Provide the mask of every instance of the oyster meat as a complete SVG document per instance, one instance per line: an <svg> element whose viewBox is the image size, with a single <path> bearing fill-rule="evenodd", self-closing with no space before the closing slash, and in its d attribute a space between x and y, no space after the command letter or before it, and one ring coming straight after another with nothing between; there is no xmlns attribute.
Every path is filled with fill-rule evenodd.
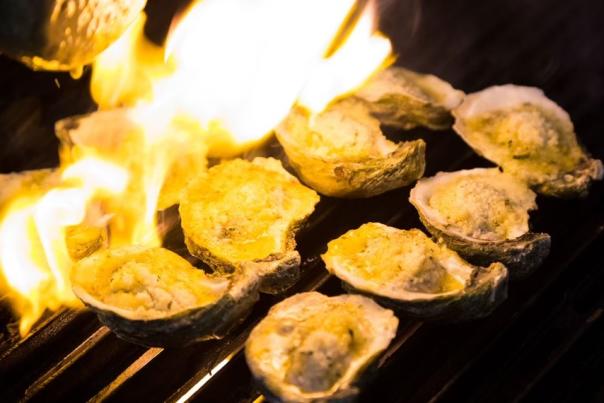
<svg viewBox="0 0 604 403"><path fill-rule="evenodd" d="M217 271L230 272L245 268L255 271L262 277L261 291L266 292L279 292L293 284L299 276L300 255L295 249L295 234L297 229L313 211L320 198L314 191L304 186L283 168L279 160L271 158L255 158L252 162L240 159L224 162L209 169L206 174L192 180L184 192L179 209L186 243L191 254L199 258Z"/></svg>
<svg viewBox="0 0 604 403"><path fill-rule="evenodd" d="M386 349L395 335L398 322L392 311L383 308L368 298L356 295L328 297L315 291L295 295L272 307L268 314L252 331L245 346L245 357L253 375L265 389L269 400L291 402L345 401L354 398L362 381L363 373L380 352Z"/></svg>
<svg viewBox="0 0 604 403"><path fill-rule="evenodd" d="M213 277L194 267L185 259L167 249L128 246L119 248L103 250L81 260L73 267L71 275L72 288L77 297L99 315L100 320L120 337L134 343L150 346L180 347L196 341L222 337L235 325L242 321L258 298L257 279L252 276L244 275Z"/></svg>
<svg viewBox="0 0 604 403"><path fill-rule="evenodd" d="M507 270L502 263L494 263L487 267L479 267L469 264L444 245L435 243L419 230L401 230L377 223L369 223L348 232L339 238L328 243L328 251L322 256L328 271L343 281L345 288L370 296L386 306L422 318L444 317L457 320L483 317L491 313L507 296Z"/></svg>
<svg viewBox="0 0 604 403"><path fill-rule="evenodd" d="M510 85L490 87L480 92L468 95L460 106L453 111L456 120L454 128L466 142L478 153L501 167L504 171L521 179L538 192L548 196L567 197L586 196L592 181L602 179L604 170L600 160L592 159L586 151L578 143L570 117L564 110L544 95L542 91L536 88Z"/></svg>
<svg viewBox="0 0 604 403"><path fill-rule="evenodd" d="M295 107L288 116L276 130L277 139L282 146L292 166L304 182L322 194L335 197L370 197L412 183L423 175L425 164L425 141L421 140L401 142L396 144L386 139L380 128L380 122L371 115L368 103L356 98L347 98L331 105L324 111L316 116L301 107Z"/></svg>
<svg viewBox="0 0 604 403"><path fill-rule="evenodd" d="M459 105L464 97L464 92L455 89L448 83L433 75L421 74L399 67L390 67L378 73L359 89L355 95L367 101L371 108L372 113L384 124L405 129L411 129L417 126L424 126L434 130L449 129L454 122L450 111Z"/></svg>
<svg viewBox="0 0 604 403"><path fill-rule="evenodd" d="M442 172L433 177L421 179L411 191L410 201L418 211L422 222L431 233L469 261L475 264L483 265L498 261L504 264L509 270L512 277L521 277L527 275L542 263L549 253L551 241L549 234L529 232L529 211L537 208L535 201L536 195L522 181L495 168L478 168L447 173Z"/></svg>

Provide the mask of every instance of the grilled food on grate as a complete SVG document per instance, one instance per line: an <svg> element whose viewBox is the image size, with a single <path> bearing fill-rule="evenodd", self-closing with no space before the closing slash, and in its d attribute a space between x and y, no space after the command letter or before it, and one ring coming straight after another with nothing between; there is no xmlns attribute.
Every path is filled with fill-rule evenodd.
<svg viewBox="0 0 604 403"><path fill-rule="evenodd" d="M255 158L252 162L240 159L224 162L209 169L207 173L190 182L184 192L179 209L185 240L190 253L199 258L217 271L228 272L250 270L262 277L261 291L270 293L279 292L295 283L299 275L300 254L295 250L295 233L314 209L319 197L315 192L302 185L297 179L286 171L278 160L271 158Z"/></svg>
<svg viewBox="0 0 604 403"><path fill-rule="evenodd" d="M548 196L567 197L578 197L587 195L592 181L602 179L604 169L600 160L592 159L577 141L573 125L568 114L536 88L507 85L490 87L480 92L468 95L462 104L452 112L456 119L454 128L469 145L479 154L500 166L504 171L525 181L537 192Z"/></svg>
<svg viewBox="0 0 604 403"><path fill-rule="evenodd" d="M449 129L454 122L450 111L459 105L464 97L464 92L455 89L448 83L433 75L421 74L399 67L390 67L378 73L357 91L354 95L368 101L372 114L384 124L404 129L411 129L417 126L423 126L435 130Z"/></svg>
<svg viewBox="0 0 604 403"><path fill-rule="evenodd" d="M510 175L502 173L496 168L477 168L447 173L440 173L433 177L421 179L411 191L409 200L416 208L424 225L435 237L444 241L449 247L474 264L485 265L494 262L501 262L510 270L511 277L521 277L528 274L540 265L549 253L550 247L550 236L546 234L529 232L529 211L537 208L535 201L536 195L521 181Z"/></svg>
<svg viewBox="0 0 604 403"><path fill-rule="evenodd" d="M343 281L344 287L353 292L359 292L375 299L382 304L398 311L422 318L445 318L453 320L473 319L489 315L507 296L507 269L500 263L494 263L487 267L479 267L469 264L444 245L435 243L419 230L401 230L377 223L369 223L348 232L339 238L330 242L326 253L322 255L328 271Z"/></svg>
<svg viewBox="0 0 604 403"><path fill-rule="evenodd" d="M185 259L167 249L128 246L100 251L78 262L72 270L71 279L74 292L85 304L98 314L100 320L120 337L134 343L150 346L181 347L196 341L223 337L233 326L243 321L258 298L258 277L237 273L231 276L211 276L194 267Z"/></svg>
<svg viewBox="0 0 604 403"><path fill-rule="evenodd" d="M421 140L402 142L396 144L386 139L381 131L379 121L371 116L370 109L366 102L356 98L348 98L333 104L316 116L297 106L276 130L277 138L283 147L292 166L303 181L321 194L337 197L371 197L413 182L422 176L425 168L425 142Z"/></svg>
<svg viewBox="0 0 604 403"><path fill-rule="evenodd" d="M358 384L362 383L364 372L380 352L386 349L395 335L398 322L392 311L382 308L370 299L356 295L329 297L316 292L296 294L272 307L268 314L253 330L248 339L245 349L246 359L253 375L265 389L271 400L292 402L349 401L358 393Z"/></svg>

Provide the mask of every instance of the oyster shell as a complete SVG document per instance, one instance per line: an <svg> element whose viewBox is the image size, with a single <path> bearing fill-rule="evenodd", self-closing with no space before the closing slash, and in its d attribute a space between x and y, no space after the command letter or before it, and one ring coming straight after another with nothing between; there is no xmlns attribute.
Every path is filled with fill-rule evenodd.
<svg viewBox="0 0 604 403"><path fill-rule="evenodd" d="M161 346L180 347L196 341L222 337L235 325L243 320L258 298L257 287L257 278L248 276L212 277L193 267L188 261L167 249L129 246L120 248L103 250L81 260L73 267L71 275L72 288L77 297L99 315L100 320L120 337L128 341L149 346Z"/></svg>
<svg viewBox="0 0 604 403"><path fill-rule="evenodd" d="M209 169L207 173L192 181L184 191L179 210L186 244L191 254L199 258L216 270L226 272L236 271L242 268L256 272L262 278L261 291L272 293L280 292L293 284L299 276L300 255L295 249L295 231L313 211L320 198L314 191L304 186L293 176L283 169L280 161L272 158L255 158L252 162L240 159L224 162Z"/></svg>
<svg viewBox="0 0 604 403"><path fill-rule="evenodd" d="M369 102L373 115L384 124L405 129L411 129L417 126L424 126L435 130L448 129L453 123L453 118L450 111L461 103L464 97L464 92L455 89L448 83L433 75L421 74L399 67L390 67L378 73L359 89L355 95Z"/></svg>
<svg viewBox="0 0 604 403"><path fill-rule="evenodd" d="M143 175L145 164L155 156L144 154L146 149L144 128L136 124L129 116L129 111L125 109L98 111L91 114L66 118L56 123L55 130L61 144L60 156L62 164L67 164L92 151L99 156L127 167L135 179L131 181L125 197L137 208L144 203L144 195L140 190L143 186ZM180 194L189 181L206 170L207 162L207 147L202 137L173 125L168 128L170 141L161 147L162 156L177 156L169 166L159 195L158 210L162 210L179 203ZM140 204L133 201L141 198Z"/></svg>
<svg viewBox="0 0 604 403"><path fill-rule="evenodd" d="M498 261L507 267L512 277L521 277L527 275L540 265L549 253L551 241L549 234L529 232L529 211L537 208L535 201L536 196L523 182L512 176L501 172L496 168L478 168L447 173L442 172L433 177L421 179L411 191L409 200L419 212L420 218L426 227L435 237L444 241L449 247L474 264L483 265Z"/></svg>
<svg viewBox="0 0 604 403"><path fill-rule="evenodd" d="M345 401L353 398L358 392L358 384L361 380L363 372L379 353L386 349L395 335L398 322L392 311L382 308L370 299L356 295L347 295L328 297L316 292L309 292L295 295L272 307L268 314L252 331L245 346L245 356L252 373L266 390L270 400L292 402Z"/></svg>
<svg viewBox="0 0 604 403"><path fill-rule="evenodd" d="M303 182L324 195L338 197L370 197L411 183L422 176L425 168L425 142L421 140L403 142L396 144L386 139L381 131L379 121L371 116L367 103L359 99L347 98L329 106L324 112L314 116L301 107L295 107L284 121L276 130L277 139L284 149L291 164Z"/></svg>
<svg viewBox="0 0 604 403"><path fill-rule="evenodd" d="M367 223L357 229L349 231L338 239L329 242L327 252L321 256L328 271L342 280L346 288L369 296L386 306L421 318L444 317L455 319L468 319L487 316L507 297L507 269L499 262L483 268L469 264L444 245L435 243L419 230L401 230L377 223Z"/></svg>
<svg viewBox="0 0 604 403"><path fill-rule="evenodd" d="M504 171L525 181L536 191L545 195L561 197L586 196L592 181L602 179L604 170L600 160L592 159L589 155L578 143L570 117L565 111L544 95L542 91L536 88L509 85L491 87L477 93L468 95L462 105L452 111L456 119L454 128L460 135L476 152L500 166Z"/></svg>
<svg viewBox="0 0 604 403"><path fill-rule="evenodd" d="M121 36L144 8L147 0L45 0L33 2L15 2L11 0L0 0L0 52L20 60L33 69L54 70L68 70L81 69L84 65L92 62L95 57Z"/></svg>

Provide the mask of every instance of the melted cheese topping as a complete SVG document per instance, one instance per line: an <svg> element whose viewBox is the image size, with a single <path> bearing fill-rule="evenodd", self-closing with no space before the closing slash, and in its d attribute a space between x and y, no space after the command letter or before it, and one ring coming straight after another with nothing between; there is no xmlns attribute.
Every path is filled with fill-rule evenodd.
<svg viewBox="0 0 604 403"><path fill-rule="evenodd" d="M82 260L73 268L72 279L74 286L83 288L87 293L105 305L123 310L140 313L141 317L148 318L164 317L184 310L207 305L219 299L228 288L228 280L209 278L203 271L196 269L187 261L169 250L158 248L146 249L138 247L127 247L125 248L103 251Z"/></svg>
<svg viewBox="0 0 604 403"><path fill-rule="evenodd" d="M273 254L284 253L293 236L293 227L313 212L314 206L319 200L319 196L313 191L305 187L294 177L285 171L277 160L258 158L252 162L241 160L234 160L220 164L210 169L206 175L195 180L187 187L180 209L184 232L195 244L208 250L213 255L232 263L266 258Z"/></svg>
<svg viewBox="0 0 604 403"><path fill-rule="evenodd" d="M349 232L328 244L328 251L322 256L330 271L334 271L337 276L362 289L369 286L380 294L393 296L399 294L403 291L435 294L463 289L468 278L453 276L445 266L452 263L460 265L461 260L455 253L434 243L419 230L404 231L375 223L369 223ZM468 274L474 270L470 269Z"/></svg>
<svg viewBox="0 0 604 403"><path fill-rule="evenodd" d="M533 177L539 174L552 175L557 175L561 172L572 171L585 157L578 144L571 128L567 128L556 115L534 104L526 103L511 109L492 111L471 119L466 123L471 131L478 133L484 133L500 149L504 159L501 163L506 171L522 177Z"/></svg>
<svg viewBox="0 0 604 403"><path fill-rule="evenodd" d="M350 98L331 105L323 112L315 116L306 116L302 110L295 110L285 121L283 127L286 132L295 138L301 148L320 158L329 159L336 158L343 161L350 159L361 159L373 156L384 157L396 149L396 145L385 138L382 133L379 121L372 117L368 108L363 101Z"/></svg>
<svg viewBox="0 0 604 403"><path fill-rule="evenodd" d="M296 294L274 306L266 317L253 330L246 344L246 357L255 375L263 378L270 389L284 400L299 401L314 398L319 400L350 384L374 356L385 349L395 334L398 322L392 311L382 308L368 298L356 295L343 295L335 297L328 297L315 292Z"/></svg>
<svg viewBox="0 0 604 403"><path fill-rule="evenodd" d="M528 232L529 210L536 208L534 193L521 183L508 175L502 174L492 170L490 174L481 174L459 175L455 178L435 187L431 196L428 201L429 206L436 210L447 224L453 227L464 235L472 238L493 241L514 239Z"/></svg>

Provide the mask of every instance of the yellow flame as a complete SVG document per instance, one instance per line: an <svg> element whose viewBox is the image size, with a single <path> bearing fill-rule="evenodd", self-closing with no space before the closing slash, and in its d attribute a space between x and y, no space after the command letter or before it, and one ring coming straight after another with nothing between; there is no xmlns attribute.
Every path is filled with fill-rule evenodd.
<svg viewBox="0 0 604 403"><path fill-rule="evenodd" d="M155 109L172 119L188 122L188 127L206 138L211 156L223 157L235 155L261 142L286 115L297 100L317 113L333 99L356 88L385 63L391 52L390 42L375 31L372 3L366 8L360 21L347 39L333 55L326 59L325 54L355 4L355 0L205 0L195 2L169 37L162 62L166 68L149 68L149 60L159 61L158 50L143 38L142 22L119 42L115 44L95 63L92 87L95 98L103 108L146 103L158 105ZM135 88L141 91L137 98ZM164 74L151 74L160 70Z"/></svg>
<svg viewBox="0 0 604 403"><path fill-rule="evenodd" d="M108 193L120 193L125 187L128 180L128 173L102 160L84 159L66 168L61 175L60 185L45 192L32 195L26 193L17 195L6 203L0 222L0 264L5 284L13 291L10 295L21 318L20 325L20 333L24 336L46 309L56 309L62 305L74 306L78 304L71 290L69 282L69 271L73 262L69 254L66 242L66 228L84 222L88 206L94 197Z"/></svg>
<svg viewBox="0 0 604 403"><path fill-rule="evenodd" d="M11 198L0 211L0 266L16 310L21 317L20 330L24 335L45 310L78 303L70 290L69 271L73 263L66 240L67 229L89 220L92 211L100 210L103 224L108 224L111 245L138 244L161 245L156 220L157 209L171 205L192 168L205 170L206 156L227 157L240 153L264 140L297 102L318 113L333 99L352 91L388 62L391 50L390 41L375 30L375 18L371 1L340 45L332 49L335 40L355 7L355 0L205 0L194 2L170 34L165 46L155 45L144 37L145 17L143 13L127 32L95 61L90 91L103 112L96 113L87 125L83 123L77 128L80 138L62 139L60 182L42 192L22 192ZM117 111L125 116L112 122ZM165 191L166 184L172 185L171 193Z"/></svg>
<svg viewBox="0 0 604 403"><path fill-rule="evenodd" d="M392 49L390 41L380 33L375 31L375 18L373 9L370 7L365 10L344 44L330 57L322 61L313 72L299 97L298 102L314 112L319 113L335 98L351 92L359 87L372 75L380 69L390 64L394 59L390 57Z"/></svg>

